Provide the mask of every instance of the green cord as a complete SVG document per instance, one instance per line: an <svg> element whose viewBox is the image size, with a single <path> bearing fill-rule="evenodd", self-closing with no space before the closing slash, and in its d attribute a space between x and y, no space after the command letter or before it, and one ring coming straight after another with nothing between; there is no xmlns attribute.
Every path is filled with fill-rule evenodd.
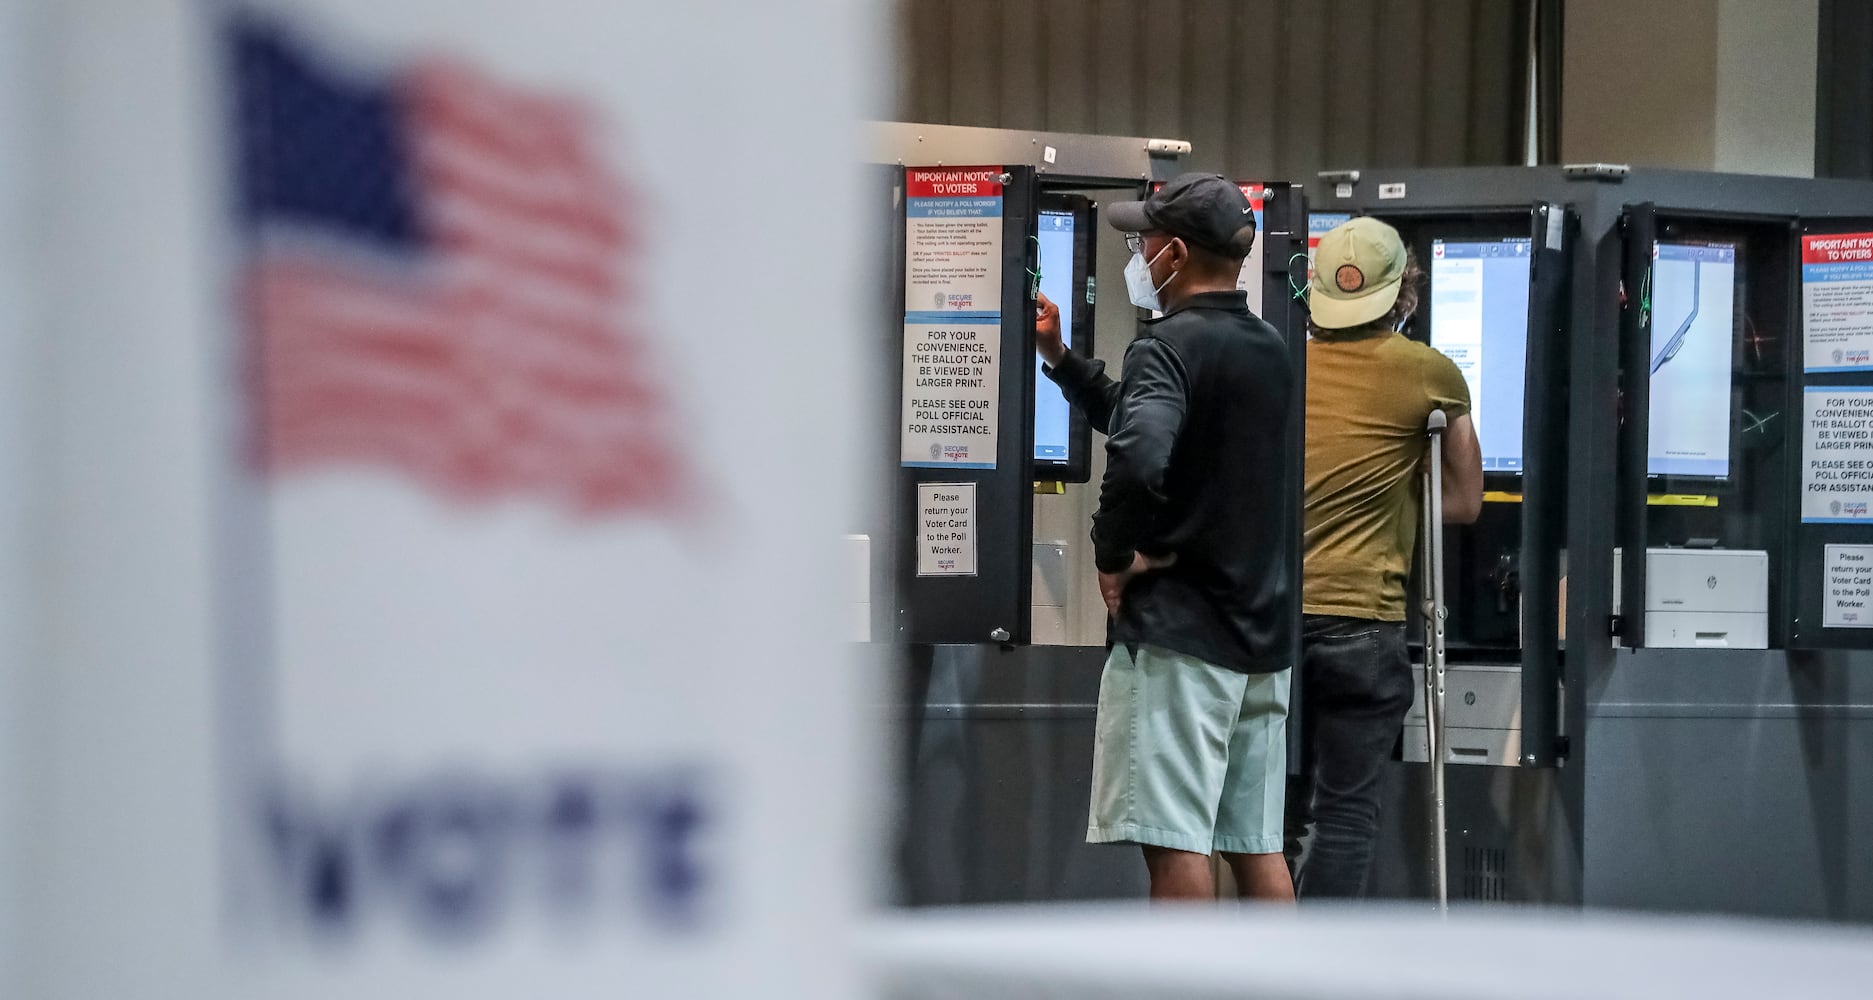
<svg viewBox="0 0 1873 1000"><path fill-rule="evenodd" d="M1031 279L1030 299L1038 298L1041 283L1042 273L1038 268L1023 268ZM1040 244L1037 236L1029 236L1028 240L1034 243L1036 248L1036 260L1038 265L1038 251Z"/></svg>
<svg viewBox="0 0 1873 1000"><path fill-rule="evenodd" d="M1639 320L1643 329L1649 327L1649 320L1651 305L1649 296L1650 282L1652 274L1652 268L1648 267L1643 278L1640 294L1640 315Z"/></svg>
<svg viewBox="0 0 1873 1000"><path fill-rule="evenodd" d="M1308 254L1304 251L1293 254L1287 262L1287 276L1293 297L1297 301L1304 300L1307 295L1307 287L1303 284L1296 284L1293 275L1293 269L1295 260L1305 260Z"/></svg>

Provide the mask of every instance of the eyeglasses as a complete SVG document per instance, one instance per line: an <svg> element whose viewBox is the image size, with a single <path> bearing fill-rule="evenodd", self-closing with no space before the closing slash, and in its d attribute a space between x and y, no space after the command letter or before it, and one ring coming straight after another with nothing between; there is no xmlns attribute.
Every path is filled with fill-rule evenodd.
<svg viewBox="0 0 1873 1000"><path fill-rule="evenodd" d="M1128 249L1133 253L1138 253L1142 252L1144 240L1149 233L1128 233L1125 237Z"/></svg>

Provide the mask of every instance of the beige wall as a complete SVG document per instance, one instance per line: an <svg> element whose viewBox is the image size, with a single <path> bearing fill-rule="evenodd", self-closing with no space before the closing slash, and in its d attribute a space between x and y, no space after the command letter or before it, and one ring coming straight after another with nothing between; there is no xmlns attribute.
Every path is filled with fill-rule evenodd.
<svg viewBox="0 0 1873 1000"><path fill-rule="evenodd" d="M1718 17L1715 164L1720 171L1813 177L1815 161L1816 80L1819 4L1814 0L1720 0Z"/></svg>
<svg viewBox="0 0 1873 1000"><path fill-rule="evenodd" d="M1519 163L1522 156L1522 76L1525 29L1518 20L1526 0L898 0L897 120L1113 135L1183 138L1193 142L1191 168L1220 171L1236 178L1311 181L1321 168Z"/></svg>
<svg viewBox="0 0 1873 1000"><path fill-rule="evenodd" d="M1563 162L1617 162L1639 166L1711 169L1716 154L1713 124L1716 75L1717 25L1714 0L1567 0L1563 52L1561 154Z"/></svg>
<svg viewBox="0 0 1873 1000"><path fill-rule="evenodd" d="M1811 176L1813 169L1818 0L1568 0L1564 44L1561 154L1564 162L1605 161L1641 166Z"/></svg>

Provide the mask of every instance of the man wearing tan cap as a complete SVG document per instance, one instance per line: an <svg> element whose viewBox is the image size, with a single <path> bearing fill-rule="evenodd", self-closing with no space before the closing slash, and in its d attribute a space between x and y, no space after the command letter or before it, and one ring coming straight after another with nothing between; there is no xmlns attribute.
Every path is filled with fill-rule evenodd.
<svg viewBox="0 0 1873 1000"><path fill-rule="evenodd" d="M1431 410L1442 409L1449 420L1443 453L1444 515L1447 522L1471 523L1482 509L1482 468L1466 383L1454 362L1397 332L1416 310L1423 276L1394 228L1372 218L1356 218L1326 233L1318 245L1309 297L1311 335L1306 354L1305 488L1301 723L1304 740L1302 772L1287 791L1287 856L1291 868L1300 862L1300 839L1311 832L1306 861L1296 872L1297 894L1303 898L1360 897L1366 890L1378 817L1380 778L1413 699L1413 678L1404 635L1406 585L1421 509L1420 471L1428 450L1425 425Z"/></svg>

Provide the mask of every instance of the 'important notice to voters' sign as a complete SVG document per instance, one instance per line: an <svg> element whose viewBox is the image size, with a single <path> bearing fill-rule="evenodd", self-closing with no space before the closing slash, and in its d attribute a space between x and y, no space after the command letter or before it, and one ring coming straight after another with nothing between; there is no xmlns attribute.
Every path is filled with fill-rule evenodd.
<svg viewBox="0 0 1873 1000"><path fill-rule="evenodd" d="M1873 523L1873 387L1830 387L1808 386L1804 394L1802 504L1802 521L1815 523Z"/></svg>
<svg viewBox="0 0 1873 1000"><path fill-rule="evenodd" d="M1873 370L1873 232L1803 236L1802 241L1802 291L1805 371L1813 372Z"/></svg>
<svg viewBox="0 0 1873 1000"><path fill-rule="evenodd" d="M1001 331L1003 168L996 166L906 170L905 312L901 412L901 462L906 467L995 468L998 436L999 371Z"/></svg>
<svg viewBox="0 0 1873 1000"><path fill-rule="evenodd" d="M1263 281L1264 241L1261 235L1264 230L1265 213L1264 208L1266 190L1264 184L1239 182L1240 189L1249 200L1257 230L1257 236L1239 273L1237 287L1246 293L1250 310L1260 315L1263 304Z"/></svg>

